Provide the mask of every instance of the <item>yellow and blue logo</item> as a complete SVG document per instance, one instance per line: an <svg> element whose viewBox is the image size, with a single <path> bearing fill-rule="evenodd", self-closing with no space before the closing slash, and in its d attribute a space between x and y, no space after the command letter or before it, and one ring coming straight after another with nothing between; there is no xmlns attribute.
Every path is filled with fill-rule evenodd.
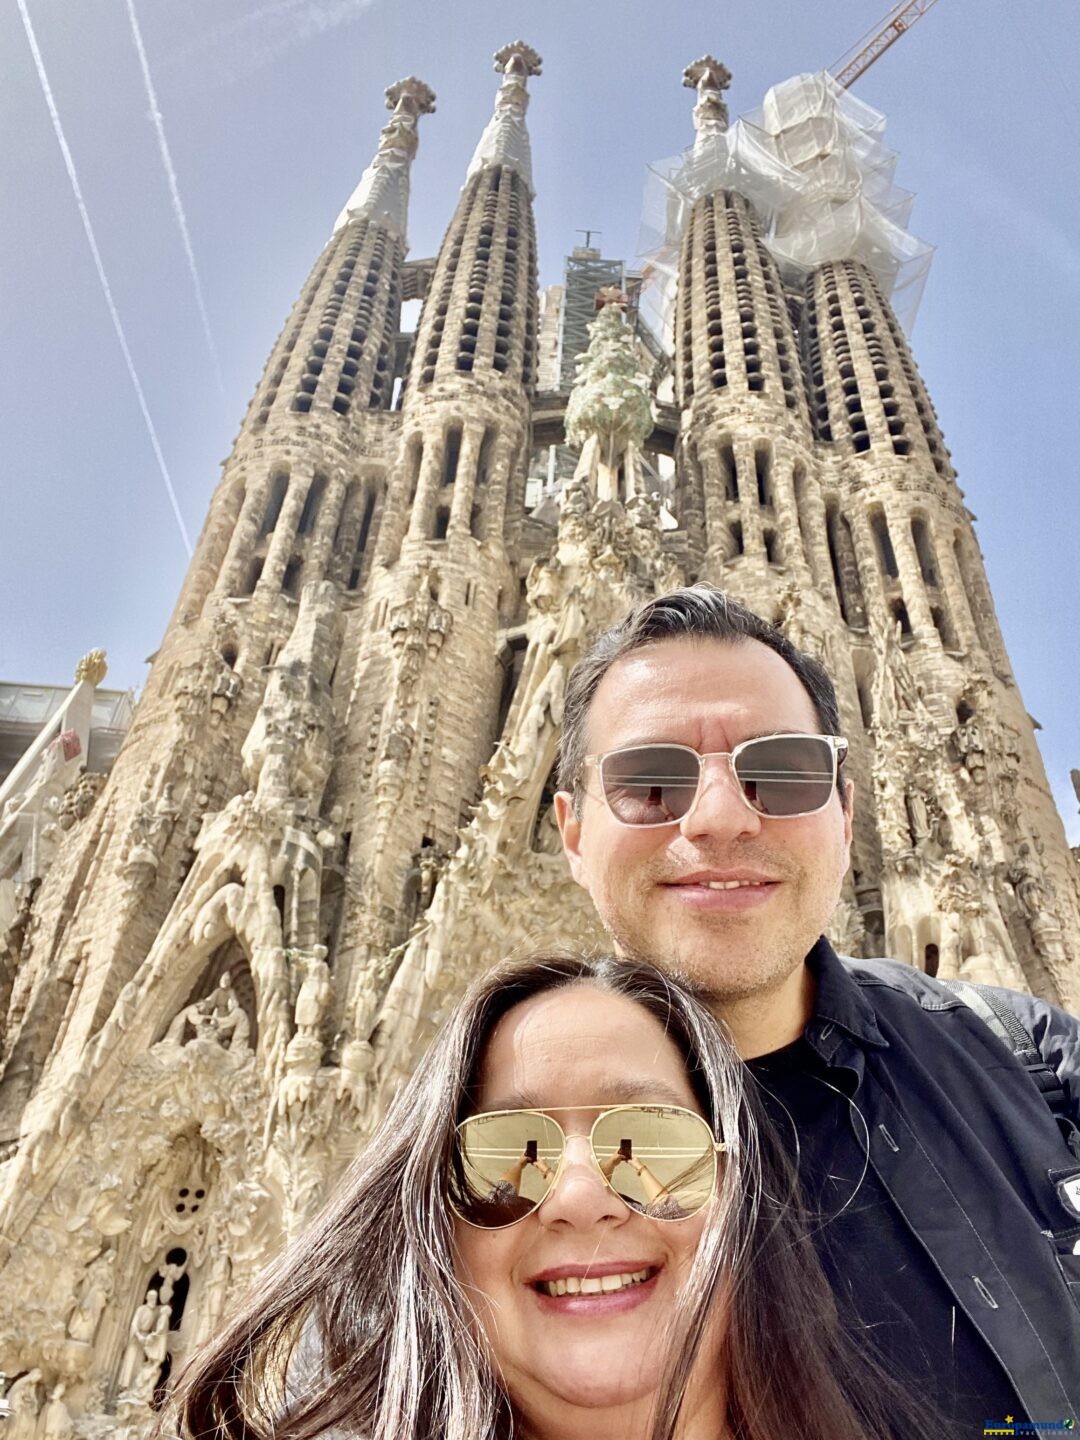
<svg viewBox="0 0 1080 1440"><path fill-rule="evenodd" d="M1047 1433L1070 1432L1076 1430L1076 1420L1071 1418L1049 1421L1016 1421L1012 1415L1006 1415L1003 1420L984 1420L983 1436L994 1436L1035 1435Z"/></svg>

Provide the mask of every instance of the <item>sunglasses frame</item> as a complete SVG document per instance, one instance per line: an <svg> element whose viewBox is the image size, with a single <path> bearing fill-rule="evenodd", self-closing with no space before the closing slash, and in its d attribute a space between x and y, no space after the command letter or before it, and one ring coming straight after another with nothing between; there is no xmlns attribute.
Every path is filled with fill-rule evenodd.
<svg viewBox="0 0 1080 1440"><path fill-rule="evenodd" d="M610 1178L604 1175L593 1139L597 1125L610 1115L628 1111L688 1116L698 1123L709 1137L713 1164L713 1172L709 1198L697 1209L679 1218L645 1214L648 1219L664 1223L678 1223L700 1213L713 1197L718 1165L717 1156L730 1148L727 1142L718 1141L706 1118L689 1108L672 1104L654 1105L626 1103L600 1109L589 1131L589 1143L593 1161L605 1184L623 1204L627 1203ZM533 1217L555 1190L562 1175L565 1162L567 1135L554 1115L597 1108L587 1105L553 1107L548 1110L518 1108L481 1112L465 1118L455 1126L455 1140L459 1137L466 1126L478 1120L515 1115L534 1115L550 1121L562 1135L562 1152L547 1191L527 1213L498 1226L482 1225L468 1219L457 1207L451 1197L447 1197L450 1208L463 1223L482 1231L502 1231Z"/></svg>
<svg viewBox="0 0 1080 1440"><path fill-rule="evenodd" d="M594 764L599 775L602 797L608 810L618 825L633 829L647 829L678 825L693 813L701 794L706 770L705 761L712 759L727 759L728 769L737 792L746 807L761 819L778 820L802 818L819 813L827 807L835 790L840 768L848 753L849 745L845 737L809 732L783 732L751 737L735 746L731 752L700 752L690 746L675 742L660 742L635 746L624 746L610 751L584 756L584 764ZM770 815L754 806L748 798L736 770L736 758L749 747L761 742L790 739L810 739L826 742L832 757L832 774L827 795L822 804L812 809L785 815ZM639 823L622 819L616 812L608 796L603 767L604 761L616 755L652 749L677 750L690 753L698 759L699 765L697 786L692 800L684 815L665 820Z"/></svg>

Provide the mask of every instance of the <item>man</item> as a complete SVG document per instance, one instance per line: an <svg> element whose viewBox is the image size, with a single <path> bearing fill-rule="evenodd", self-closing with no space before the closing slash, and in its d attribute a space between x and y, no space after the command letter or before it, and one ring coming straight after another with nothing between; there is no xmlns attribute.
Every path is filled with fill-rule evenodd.
<svg viewBox="0 0 1080 1440"><path fill-rule="evenodd" d="M824 937L848 866L854 791L845 779L836 692L824 669L763 620L714 589L697 585L651 601L597 640L570 676L566 692L557 817L574 878L588 890L620 954L652 959L695 984L728 1026L795 1161L818 1252L848 1329L962 1435L975 1434L989 1417L1080 1418L1080 1243L1080 1163L1027 1069L962 998L912 967L889 961L839 960ZM1056 1072L1074 1119L1080 1119L1080 1022L1029 996L999 992Z"/></svg>

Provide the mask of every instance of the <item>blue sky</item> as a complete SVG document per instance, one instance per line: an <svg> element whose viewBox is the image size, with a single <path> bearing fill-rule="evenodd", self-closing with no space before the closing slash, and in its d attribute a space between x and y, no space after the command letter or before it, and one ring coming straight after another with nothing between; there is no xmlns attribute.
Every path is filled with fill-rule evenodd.
<svg viewBox="0 0 1080 1440"><path fill-rule="evenodd" d="M273 339L377 140L385 85L414 72L437 90L438 112L422 122L409 229L413 256L435 253L494 94L491 52L520 34L545 56L531 106L542 283L556 281L579 226L600 229L605 254L635 254L645 165L688 144L692 95L680 87L681 68L708 49L733 69L732 113L753 109L772 82L829 65L888 10L888 0L760 0L739 7L694 0L365 0L135 0L214 343L211 353L165 175L125 0L25 0L181 513L193 538ZM943 0L860 81L855 92L888 114L888 142L901 153L897 181L918 194L911 229L938 248L912 339L977 525L1007 643L1071 837L1080 839L1068 768L1080 764L1077 456L1080 452L1080 195L1075 180L1079 130L1070 81L1080 65L1080 41L1071 8L1056 1ZM6 80L0 91L0 275L3 508L0 529L0 679L66 683L79 655L95 644L109 650L111 685L139 687L181 584L187 557L99 285L16 5L0 14Z"/></svg>

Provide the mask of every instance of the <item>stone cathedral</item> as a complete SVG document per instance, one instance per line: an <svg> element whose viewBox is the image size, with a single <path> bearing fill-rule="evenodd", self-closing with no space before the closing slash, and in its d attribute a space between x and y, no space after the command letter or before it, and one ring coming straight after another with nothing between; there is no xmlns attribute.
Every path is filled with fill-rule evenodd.
<svg viewBox="0 0 1080 1440"><path fill-rule="evenodd" d="M754 120L728 125L725 67L706 56L683 76L696 95L691 144L673 171L653 283L670 288L671 331L650 345L635 302L616 283L591 295L587 350L561 358L574 383L560 390L554 354L565 293L538 291L527 103L541 57L520 41L496 55L501 82L436 259L406 260L407 203L420 119L436 109L429 86L409 77L386 91L390 120L274 346L214 495L195 554L123 746L106 779L85 768L79 730L105 667L99 651L83 659L65 711L41 734L0 790L0 1363L17 1440L142 1433L184 1359L267 1258L311 1216L468 978L521 943L600 939L587 897L571 884L552 818L552 782L567 675L590 637L640 600L698 578L727 588L824 660L837 681L857 794L853 864L830 935L848 953L892 955L936 974L1007 984L1080 1009L1078 874L1000 634L971 518L893 301L912 249L880 141L880 117L821 75L776 86ZM402 334L402 305L423 301L415 334Z"/></svg>

